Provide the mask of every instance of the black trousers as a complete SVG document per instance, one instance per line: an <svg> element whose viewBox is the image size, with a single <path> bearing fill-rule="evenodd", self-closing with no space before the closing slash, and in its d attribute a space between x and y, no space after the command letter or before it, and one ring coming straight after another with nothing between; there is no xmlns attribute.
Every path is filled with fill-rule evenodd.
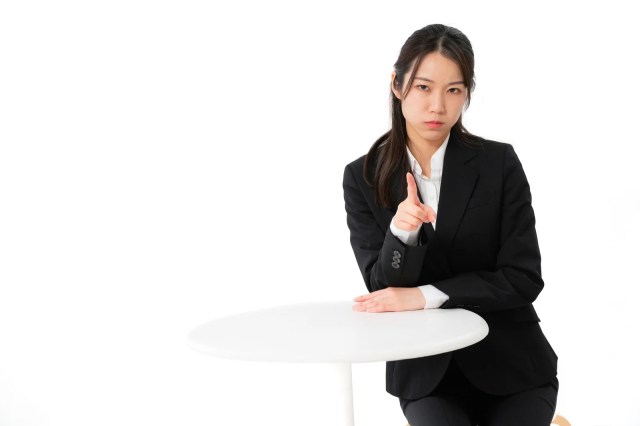
<svg viewBox="0 0 640 426"><path fill-rule="evenodd" d="M412 400L400 399L400 404L410 426L550 426L554 415L559 384L557 378L547 385L506 396L499 396L486 394L476 388L463 376L453 358L451 363L441 382L431 394L423 398Z"/></svg>

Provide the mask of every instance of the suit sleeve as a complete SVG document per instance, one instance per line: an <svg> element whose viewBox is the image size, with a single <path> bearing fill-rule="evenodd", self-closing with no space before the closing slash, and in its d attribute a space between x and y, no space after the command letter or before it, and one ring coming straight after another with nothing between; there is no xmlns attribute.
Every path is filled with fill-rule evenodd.
<svg viewBox="0 0 640 426"><path fill-rule="evenodd" d="M389 227L389 223L382 223L380 218L376 218L369 204L374 202L371 192L362 179L357 179L354 170L348 165L344 170L343 184L345 207L347 215L347 222L350 232L350 242L367 288L371 292L391 286L396 287L415 287L422 270L424 260L429 248L429 244L420 245L414 247L405 245L392 234Z"/></svg>
<svg viewBox="0 0 640 426"><path fill-rule="evenodd" d="M512 146L506 145L503 175L503 193L501 208L499 247L494 271L476 271L458 274L450 278L433 283L434 286L448 295L449 299L441 308L454 308L459 307L478 312L496 311L519 308L531 304L537 297L544 285L541 273L541 259L535 227L535 217L531 202L530 188L522 166Z"/></svg>

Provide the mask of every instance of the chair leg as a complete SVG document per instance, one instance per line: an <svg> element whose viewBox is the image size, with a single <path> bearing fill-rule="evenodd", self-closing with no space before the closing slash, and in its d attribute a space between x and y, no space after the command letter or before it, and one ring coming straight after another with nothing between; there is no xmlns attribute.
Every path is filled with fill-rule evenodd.
<svg viewBox="0 0 640 426"><path fill-rule="evenodd" d="M552 423L552 425L563 426L571 426L571 425L567 419L560 415L556 415L553 420Z"/></svg>

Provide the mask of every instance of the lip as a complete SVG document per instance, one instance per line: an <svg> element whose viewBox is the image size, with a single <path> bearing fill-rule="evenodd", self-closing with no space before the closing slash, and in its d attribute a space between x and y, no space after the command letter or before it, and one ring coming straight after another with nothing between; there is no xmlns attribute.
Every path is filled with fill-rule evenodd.
<svg viewBox="0 0 640 426"><path fill-rule="evenodd" d="M430 128L437 128L442 126L443 124L442 122L436 121L430 121L424 123Z"/></svg>

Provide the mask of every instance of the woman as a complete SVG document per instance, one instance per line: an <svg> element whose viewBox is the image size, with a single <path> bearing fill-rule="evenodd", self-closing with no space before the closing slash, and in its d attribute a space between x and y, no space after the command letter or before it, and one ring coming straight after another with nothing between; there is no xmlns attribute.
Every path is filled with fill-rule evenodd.
<svg viewBox="0 0 640 426"><path fill-rule="evenodd" d="M521 164L511 145L483 139L466 131L461 121L463 108L469 104L474 84L474 55L469 39L457 29L436 24L418 30L404 43L391 77L392 129L377 140L366 155L345 167L343 186L351 244L369 293L355 298L356 311L377 312L440 308L464 308L480 314L489 324L490 334L479 343L463 349L440 355L387 363L387 391L399 399L403 412L412 426L429 425L550 425L554 413L558 387L556 372L557 357L538 326L539 319L532 305L544 285L541 275L540 258L529 186Z"/></svg>

